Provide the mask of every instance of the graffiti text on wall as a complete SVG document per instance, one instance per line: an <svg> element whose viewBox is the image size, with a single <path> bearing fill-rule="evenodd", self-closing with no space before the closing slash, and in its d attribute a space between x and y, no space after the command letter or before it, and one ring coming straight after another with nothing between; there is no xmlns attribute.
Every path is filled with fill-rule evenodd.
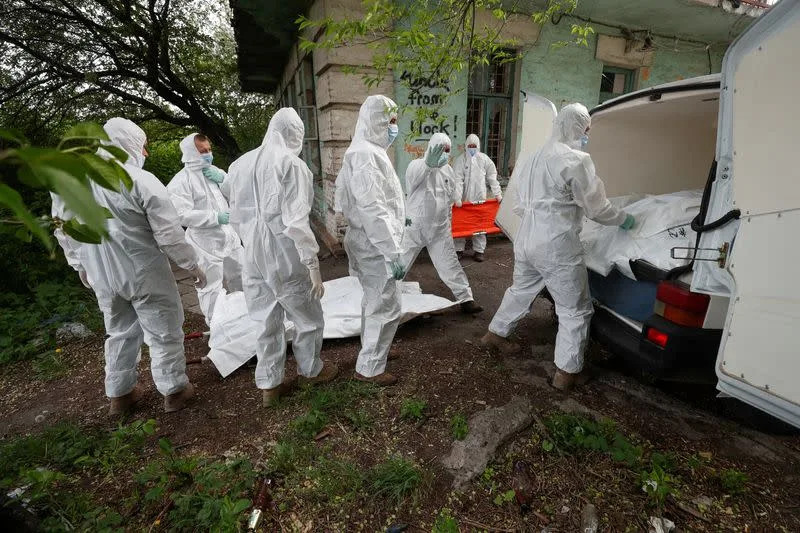
<svg viewBox="0 0 800 533"><path fill-rule="evenodd" d="M414 78L409 72L404 71L400 78L409 87L409 91L407 104L412 107L438 106L443 104L447 94L451 92L448 84L428 77L420 77ZM426 141L432 134L441 132L453 137L458 131L458 116L454 115L446 120L440 118L439 112L435 111L424 121L412 120L410 124L410 130L419 136L416 141Z"/></svg>

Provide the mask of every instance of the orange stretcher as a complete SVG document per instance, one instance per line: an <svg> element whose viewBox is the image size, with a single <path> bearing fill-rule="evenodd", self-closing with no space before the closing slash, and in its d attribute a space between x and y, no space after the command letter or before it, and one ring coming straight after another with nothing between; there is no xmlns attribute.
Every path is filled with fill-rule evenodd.
<svg viewBox="0 0 800 533"><path fill-rule="evenodd" d="M470 237L477 234L486 234L488 235L501 233L501 229L495 225L495 220L500 204L496 199L487 199L486 202L479 204L463 203L462 207L452 207L452 234L453 238L463 238Z"/></svg>

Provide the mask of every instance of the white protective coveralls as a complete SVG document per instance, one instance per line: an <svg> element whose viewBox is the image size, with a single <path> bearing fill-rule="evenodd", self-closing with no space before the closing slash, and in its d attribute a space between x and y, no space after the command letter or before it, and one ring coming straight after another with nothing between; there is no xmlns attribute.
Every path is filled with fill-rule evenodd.
<svg viewBox="0 0 800 533"><path fill-rule="evenodd" d="M473 295L466 275L458 260L454 249L451 226L451 206L461 198L461 188L450 165L446 164L440 168L427 166L425 157L435 146L451 146L450 140L445 133L435 133L430 140L424 158L413 160L407 167L405 178L407 192L406 209L406 216L411 219L411 225L405 229L401 262L409 271L422 248L427 248L430 258L440 277L451 290L459 302L473 301Z"/></svg>
<svg viewBox="0 0 800 533"><path fill-rule="evenodd" d="M455 160L453 167L456 177L461 183L461 187L463 191L461 201L472 203L484 203L487 198L487 182L495 199L502 200L502 191L497 178L497 172L495 164L488 155L480 151L480 141L476 134L469 134L466 140L464 153ZM487 240L486 235L474 235L472 239L473 250L477 253L485 253ZM455 249L460 252L464 250L466 238L455 239ZM471 144L475 144L478 150L474 156L470 156L466 147Z"/></svg>
<svg viewBox="0 0 800 533"><path fill-rule="evenodd" d="M344 247L349 259L350 274L357 277L363 289L361 329L361 348L355 370L364 377L373 377L384 373L389 349L401 317L400 291L389 267L390 262L400 260L405 220L404 198L402 188L386 151L389 145L388 128L391 119L396 117L396 103L383 95L371 95L361 106L352 142L344 155L342 167L336 179L336 212L342 212L349 226L344 239Z"/></svg>
<svg viewBox="0 0 800 533"><path fill-rule="evenodd" d="M208 278L205 287L197 290L200 307L209 326L217 298L223 290L223 280L231 291L241 290L241 255L242 249L239 237L229 224L219 224L218 215L229 211L228 203L220 190L220 185L206 178L203 174L203 168L209 165L202 160L194 141L196 133L192 133L183 139L180 144L184 168L173 177L167 187L180 218L181 223L186 229L186 239L193 247L198 255L201 268Z"/></svg>
<svg viewBox="0 0 800 533"><path fill-rule="evenodd" d="M514 244L515 262L512 285L505 293L502 302L489 327L489 331L506 338L529 311L536 296L546 286L554 300L559 322L555 348L555 364L560 370L573 374L582 371L584 352L593 308L590 298L583 249L579 236L584 215L602 225L620 226L627 216L607 199L602 181L596 176L594 165L589 154L579 150L581 138L590 124L590 115L582 104L570 104L562 109L556 119L552 136L544 146L519 166L517 197L514 201L514 210L522 219Z"/></svg>
<svg viewBox="0 0 800 533"><path fill-rule="evenodd" d="M233 191L234 198L231 218L236 224L244 245L243 287L250 318L261 326L255 351L258 359L255 375L257 388L272 389L282 384L286 355L285 317L296 325L291 343L299 374L306 377L316 377L324 367L320 355L323 338L323 313L320 301L312 296L311 270L319 271L318 245L310 226L309 217L314 197L312 173L299 156L302 148L304 124L293 108L281 108L271 119L261 147L244 155L231 166L235 174Z"/></svg>
<svg viewBox="0 0 800 533"><path fill-rule="evenodd" d="M132 179L133 187L116 193L92 182L92 192L98 204L107 208L114 216L108 220L109 237L98 245L77 243L62 232L55 232L69 262L79 273L83 270L103 312L107 339L105 343L105 392L110 399L131 393L137 382L140 348L143 341L149 346L152 377L159 392L164 396L180 392L188 385L184 352L183 309L168 257L185 270L195 270L199 262L196 253L186 241L178 216L165 186L152 174L141 169L144 159L142 152L146 142L146 134L130 120L113 117L103 126L112 143L126 151L130 156L124 167ZM54 196L53 214L64 214L64 205L59 197Z"/></svg>

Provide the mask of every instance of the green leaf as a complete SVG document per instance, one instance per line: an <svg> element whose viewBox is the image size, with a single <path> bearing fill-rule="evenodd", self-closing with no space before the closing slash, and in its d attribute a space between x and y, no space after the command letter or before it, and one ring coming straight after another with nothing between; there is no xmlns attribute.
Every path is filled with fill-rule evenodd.
<svg viewBox="0 0 800 533"><path fill-rule="evenodd" d="M554 446L553 442L552 442L548 440L544 440L542 443L542 448L545 452L549 452L553 450Z"/></svg>
<svg viewBox="0 0 800 533"><path fill-rule="evenodd" d="M85 154L75 154L84 164L91 179L104 188L118 192L120 191L121 175L118 171L121 167L116 163L112 161L108 161L94 154Z"/></svg>
<svg viewBox="0 0 800 533"><path fill-rule="evenodd" d="M100 244L102 241L102 234L87 225L82 224L75 219L71 219L63 223L62 228L65 233L74 239L80 242L92 244Z"/></svg>
<svg viewBox="0 0 800 533"><path fill-rule="evenodd" d="M96 139L109 141L109 138L104 129L98 124L90 122L76 124L68 130L62 138L62 143L67 140L74 139Z"/></svg>
<svg viewBox="0 0 800 533"><path fill-rule="evenodd" d="M105 235L105 228L106 214L101 206L99 206L93 196L89 185L80 181L68 170L50 166L43 166L34 170L39 174L46 174L53 189L63 200L67 209L73 213L85 224L95 231Z"/></svg>
<svg viewBox="0 0 800 533"><path fill-rule="evenodd" d="M38 221L25 205L19 193L7 185L0 183L0 203L11 209L15 217L24 223L27 228L46 246L48 250L53 250L53 243L47 231L40 225Z"/></svg>
<svg viewBox="0 0 800 533"><path fill-rule="evenodd" d="M493 503L497 506L502 506L503 504L503 499L501 494L499 494L494 498Z"/></svg>
<svg viewBox="0 0 800 533"><path fill-rule="evenodd" d="M21 145L27 145L28 141L22 133L16 130L12 129L6 129L0 128L0 138L17 143Z"/></svg>
<svg viewBox="0 0 800 533"><path fill-rule="evenodd" d="M32 234L27 228L23 227L18 229L15 233L15 237L20 240L24 242L28 243L32 241Z"/></svg>
<svg viewBox="0 0 800 533"><path fill-rule="evenodd" d="M114 145L104 145L102 149L109 153L122 163L126 162L129 158L129 154L126 151L119 147Z"/></svg>
<svg viewBox="0 0 800 533"><path fill-rule="evenodd" d="M234 514L238 514L242 512L248 508L251 504L250 500L246 499L240 499L235 502L232 512Z"/></svg>

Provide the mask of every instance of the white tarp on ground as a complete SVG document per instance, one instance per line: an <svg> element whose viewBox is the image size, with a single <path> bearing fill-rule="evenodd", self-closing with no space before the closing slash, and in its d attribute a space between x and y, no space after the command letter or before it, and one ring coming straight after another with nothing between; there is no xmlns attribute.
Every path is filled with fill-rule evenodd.
<svg viewBox="0 0 800 533"><path fill-rule="evenodd" d="M690 227L691 220L698 214L702 198L702 190L692 190L654 196L636 195L612 198L612 202L637 218L635 229L627 232L616 227L603 226L585 219L581 237L588 269L607 276L614 267L627 277L635 279L629 264L629 260L643 259L665 271L686 264L687 260L671 259L671 250L676 247L695 247L696 234ZM684 257L692 254L687 249L676 252L677 257Z"/></svg>
<svg viewBox="0 0 800 533"><path fill-rule="evenodd" d="M209 344L210 350L208 356L223 377L227 376L254 356L257 339L256 323L249 319L243 292L233 292L228 294L221 294L217 301L211 324ZM325 292L322 303L325 322L324 339L334 339L360 336L362 290L357 278L349 276L325 282ZM405 322L417 316L445 309L454 305L453 301L430 294L423 294L417 282L401 282L402 312L401 322ZM294 326L288 321L285 327L289 333Z"/></svg>

